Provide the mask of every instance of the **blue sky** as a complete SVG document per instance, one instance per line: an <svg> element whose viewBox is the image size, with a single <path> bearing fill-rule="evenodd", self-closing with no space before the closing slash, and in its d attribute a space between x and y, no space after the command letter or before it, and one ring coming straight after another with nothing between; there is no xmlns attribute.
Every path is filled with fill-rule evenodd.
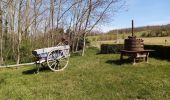
<svg viewBox="0 0 170 100"><path fill-rule="evenodd" d="M127 7L123 10L119 11L114 17L114 19L111 23L101 26L104 28L102 28L104 32L114 29L120 28L124 28L131 27L131 20L134 19L136 28L138 26L155 25L161 25L170 23L170 0L126 0L126 3Z"/></svg>

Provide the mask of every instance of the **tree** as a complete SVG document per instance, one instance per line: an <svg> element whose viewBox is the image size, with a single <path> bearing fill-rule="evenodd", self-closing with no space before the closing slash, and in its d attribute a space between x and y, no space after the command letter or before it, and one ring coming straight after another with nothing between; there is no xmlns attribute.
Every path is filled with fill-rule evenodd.
<svg viewBox="0 0 170 100"><path fill-rule="evenodd" d="M86 36L98 25L106 22L106 19L111 19L107 16L111 15L117 11L115 4L121 0L0 0L0 56L0 60L10 60L15 61L18 65L22 60L23 56L26 55L31 54L31 50L35 49L50 46L55 46L62 36L69 39L72 47L73 52L79 50L79 47L83 47L82 55L84 55L85 48L86 44ZM6 50L11 51L6 53ZM31 44L31 47L27 46ZM65 34L65 29L67 31ZM2 12L3 9L3 14Z"/></svg>
<svg viewBox="0 0 170 100"><path fill-rule="evenodd" d="M124 5L124 2L122 5L115 7L112 6L116 6L117 3L121 1L119 0L84 0L86 1L80 0L82 2L79 2L79 5L82 5L80 6L75 5L75 6L72 12L73 12L73 27L72 27L75 34L76 35L79 37L83 37L83 49L82 56L84 55L85 47L86 46L85 42L87 34L88 34L99 24L103 22L105 22L106 19L110 19L106 16L112 15ZM76 11L78 8L80 13L78 13ZM112 7L116 9L111 9ZM79 0L75 0L75 1L79 1Z"/></svg>
<svg viewBox="0 0 170 100"><path fill-rule="evenodd" d="M3 28L2 19L3 14L2 7L2 1L0 1L0 64L3 64L3 35L2 26Z"/></svg>
<svg viewBox="0 0 170 100"><path fill-rule="evenodd" d="M17 42L18 40L17 49L17 64L21 63L20 62L20 52L21 38L22 40L21 34L22 30L21 23L22 18L21 20L22 16L21 17L22 13L21 15L22 10L21 12L22 8L23 0L19 0L19 2L18 9L19 7L18 12L18 27L17 32L18 30L18 35Z"/></svg>

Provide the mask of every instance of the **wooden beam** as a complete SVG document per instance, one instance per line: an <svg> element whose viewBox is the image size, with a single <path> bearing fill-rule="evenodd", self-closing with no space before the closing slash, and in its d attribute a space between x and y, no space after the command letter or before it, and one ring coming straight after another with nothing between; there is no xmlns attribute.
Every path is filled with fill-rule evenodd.
<svg viewBox="0 0 170 100"><path fill-rule="evenodd" d="M32 63L25 63L21 64L9 65L0 66L0 68L4 68L13 67L22 66L26 66L35 64L35 62L30 62Z"/></svg>

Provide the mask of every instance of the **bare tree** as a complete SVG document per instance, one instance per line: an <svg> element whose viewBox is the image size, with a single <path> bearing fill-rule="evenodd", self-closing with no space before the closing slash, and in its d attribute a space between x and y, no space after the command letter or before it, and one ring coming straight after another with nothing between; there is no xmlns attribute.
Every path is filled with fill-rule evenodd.
<svg viewBox="0 0 170 100"><path fill-rule="evenodd" d="M113 14L117 11L116 7L113 7L114 6L121 0L87 0L83 1L85 0L80 0L82 2L79 2L79 6L75 5L73 11L73 17L74 15L73 19L74 19L72 28L73 28L75 34L78 38L77 39L78 42L80 37L83 38L83 46L82 57L84 54L86 43L86 38L87 34L89 34L95 27L97 25L101 22L105 20L103 19L110 19L105 17L107 17L107 14ZM109 11L112 6L112 10L113 12L111 13L107 11ZM76 45L76 49L77 51L78 44L77 42ZM117 5L117 8L119 8L121 7L119 7ZM77 13L76 10L79 10ZM74 0L77 1L78 1L78 0Z"/></svg>
<svg viewBox="0 0 170 100"><path fill-rule="evenodd" d="M30 28L28 28L30 23L30 0L26 0L26 6L24 12L25 26L25 30L23 36L24 34L24 38L26 38L29 34L28 30L29 31L28 29Z"/></svg>
<svg viewBox="0 0 170 100"><path fill-rule="evenodd" d="M3 36L2 25L3 27L2 22L2 18L3 14L2 7L2 1L0 1L0 64L3 64Z"/></svg>
<svg viewBox="0 0 170 100"><path fill-rule="evenodd" d="M104 7L103 12L102 10L98 17L96 21L95 20L94 24L92 24L90 28L87 30L86 31L87 25L87 24L89 21L90 14L92 9L96 9L94 8L96 7L92 8L92 3L91 2L93 1L90 0L89 9L87 18L84 30L83 37L84 42L83 45L83 49L82 56L84 56L84 53L86 44L84 43L86 43L85 40L86 36L90 31L91 33L91 31L99 22L103 17L106 12L111 5L112 4L117 1L113 0L111 0L107 5L106 3L105 9Z"/></svg>
<svg viewBox="0 0 170 100"><path fill-rule="evenodd" d="M17 64L21 63L20 62L20 49L21 41L22 37L21 36L22 29L21 25L22 27L21 22L22 18L21 20L22 15L21 17L22 13L21 15L22 10L21 12L22 8L23 0L20 0L19 2L18 9L19 7L18 12L18 30L17 28L18 33L18 37L17 41L18 39L17 50Z"/></svg>
<svg viewBox="0 0 170 100"><path fill-rule="evenodd" d="M50 12L49 21L49 25L51 29L49 38L48 39L49 44L48 45L52 46L54 42L53 41L53 36L54 22L54 13L55 15L54 8L54 0L50 0ZM50 40L51 40L51 41L50 42Z"/></svg>
<svg viewBox="0 0 170 100"><path fill-rule="evenodd" d="M122 0L0 0L0 59L2 65L3 59L9 58L19 64L23 57L24 53L31 52L23 50L23 45L25 46L24 49L27 48L33 49L48 46L52 46L55 44L54 41L58 41L59 37L66 35L68 36L71 42L72 50L77 51L81 45L83 46L82 55L84 55L86 44L86 38L89 33L98 25L105 22L106 19L111 19L106 16L113 14L117 11L116 7L120 8L115 5ZM26 44L31 44L31 48L24 45ZM67 35L63 31L67 29ZM6 50L12 51L12 53L10 54ZM12 58L7 56L9 55L14 55ZM11 47L4 45L11 45L12 49Z"/></svg>

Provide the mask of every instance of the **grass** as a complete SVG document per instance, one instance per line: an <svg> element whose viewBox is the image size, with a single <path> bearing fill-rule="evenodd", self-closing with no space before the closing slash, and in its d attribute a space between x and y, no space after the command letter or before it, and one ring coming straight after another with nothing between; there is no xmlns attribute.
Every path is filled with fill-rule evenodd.
<svg viewBox="0 0 170 100"><path fill-rule="evenodd" d="M166 100L170 99L170 61L165 61L159 60L152 58L149 59L150 63L146 64L147 63L140 63L134 66L129 63L120 64L119 59L119 54L97 54L98 50L99 49L93 48L87 49L85 57L76 56L72 56L69 63L68 67L64 71L60 72L52 72L48 69L42 71L38 74L33 74L33 70L35 66L22 67L17 69L13 68L14 69L5 68L0 70L0 96L1 100L15 99L20 100L18 99L29 100L63 100L67 99L72 100L109 100L107 99L114 100L141 99Z"/></svg>
<svg viewBox="0 0 170 100"><path fill-rule="evenodd" d="M162 37L141 37L141 36L143 32L138 32L134 34L138 37L136 38L140 38L144 40L144 44L153 45L163 45L170 46L170 36ZM110 44L117 43L117 42L116 40L112 40L98 41L100 36L88 36L87 38L90 40L91 44L91 46L95 47L100 48L100 45L103 44ZM129 37L127 36L131 36L131 33L125 33L127 34L119 34L118 37L119 38L118 41L119 44L123 44L124 43L124 39L122 39L123 35L124 35L125 40L127 38ZM165 45L165 40L167 40L167 42ZM116 36L114 33L113 36ZM108 37L110 36L109 34Z"/></svg>
<svg viewBox="0 0 170 100"><path fill-rule="evenodd" d="M151 37L145 38L141 37L143 38L140 37L136 37L139 38L143 39L144 40L144 44L151 45L161 45L170 46L170 37ZM99 48L100 48L100 45L103 44L111 44L116 43L116 40L109 40L105 41L93 41L91 42L91 46L93 46ZM124 40L122 39L117 40L120 41L117 43L122 44L124 43ZM167 42L165 45L165 40L167 40Z"/></svg>
<svg viewBox="0 0 170 100"><path fill-rule="evenodd" d="M151 37L149 38L141 38L143 39L145 44L159 45L165 45L165 40L167 40L166 46L167 44L169 47L170 43L170 37Z"/></svg>

